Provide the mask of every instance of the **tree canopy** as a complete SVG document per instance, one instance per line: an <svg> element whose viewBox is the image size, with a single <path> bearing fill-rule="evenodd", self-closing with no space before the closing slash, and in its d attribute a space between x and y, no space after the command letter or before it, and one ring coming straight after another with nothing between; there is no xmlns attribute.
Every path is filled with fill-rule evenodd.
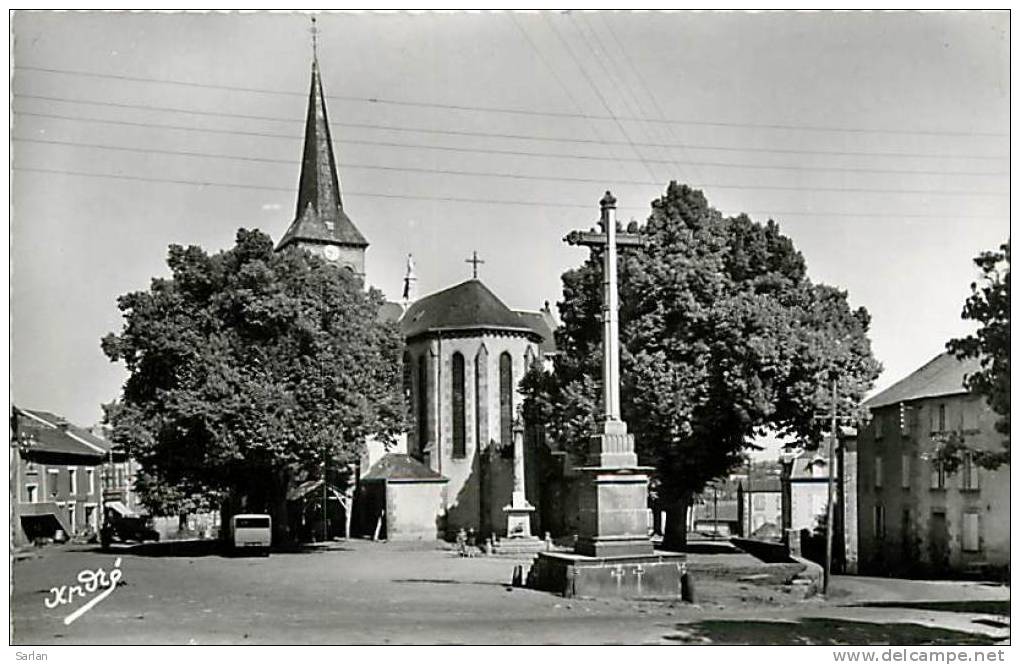
<svg viewBox="0 0 1020 665"><path fill-rule="evenodd" d="M120 296L117 303L125 318L122 332L104 337L101 348L112 361L123 361L129 372L120 401L107 408L115 442L137 459L143 470L142 488L151 504L188 505L188 498L224 495L247 497L248 507L278 507L293 480L312 474L325 459L334 466L355 462L367 436L389 441L403 428L405 418L400 369L402 342L395 325L377 319L384 298L377 290L364 291L355 275L297 248L274 253L271 239L261 232L240 229L233 248L211 255L198 247L170 246L167 261L172 276L153 279L149 289Z"/></svg>
<svg viewBox="0 0 1020 665"><path fill-rule="evenodd" d="M702 490L707 482L733 469L756 436L770 430L799 436L808 446L819 443L823 424L813 417L830 406L829 374L838 376L842 409L855 408L881 369L872 355L867 334L870 318L865 308L850 309L845 291L809 281L803 257L772 220L762 225L743 215L727 218L711 207L701 192L673 182L654 203L646 225L630 229L642 234L644 247L620 251L621 404L624 418L634 435L640 463L654 465L659 495L669 502ZM548 374L535 367L524 381L527 417L544 424L552 440L568 447L581 446L597 427L601 390L601 255L596 251L579 267L564 273L556 372Z"/></svg>
<svg viewBox="0 0 1020 665"><path fill-rule="evenodd" d="M1006 241L997 251L984 251L973 261L981 271L981 280L971 284L971 296L966 300L961 317L981 324L977 332L964 337L950 340L946 347L959 358L977 358L980 362L981 370L966 377L965 386L970 390L986 398L989 405L1000 417L996 423L996 430L1004 436L1003 450L991 451L983 450L973 451L979 464L988 468L995 468L1009 461L1010 398L1010 242ZM953 458L968 446L962 441L951 441L943 453L946 458Z"/></svg>

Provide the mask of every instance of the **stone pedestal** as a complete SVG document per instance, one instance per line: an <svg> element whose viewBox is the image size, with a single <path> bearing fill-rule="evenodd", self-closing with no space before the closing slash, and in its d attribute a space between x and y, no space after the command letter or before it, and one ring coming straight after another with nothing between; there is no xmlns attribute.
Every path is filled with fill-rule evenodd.
<svg viewBox="0 0 1020 665"><path fill-rule="evenodd" d="M522 492L514 492L511 505L504 506L503 510L506 514L507 518L507 538L532 538L530 523L532 513L535 511L535 507L528 503L524 497Z"/></svg>
<svg viewBox="0 0 1020 665"><path fill-rule="evenodd" d="M561 594L567 597L681 598L682 592L682 579L686 571L686 555L674 553L656 553L645 555L622 555L606 557L590 557L574 553L556 552L541 552L537 556L529 572L527 583L529 587Z"/></svg>
<svg viewBox="0 0 1020 665"><path fill-rule="evenodd" d="M512 502L502 508L507 517L507 537L498 544L497 553L523 553L540 551L544 546L544 542L532 536L531 529L531 516L536 508L526 500L524 469L524 430L522 418L519 413L513 427L513 449L514 457Z"/></svg>
<svg viewBox="0 0 1020 665"><path fill-rule="evenodd" d="M653 545L648 536L647 513L647 492L649 467L638 467L633 445L633 438L622 421L605 421L603 433L591 437L586 465L578 469L585 474L579 493L579 532L575 553L583 555L597 557L616 555L645 555L653 553Z"/></svg>

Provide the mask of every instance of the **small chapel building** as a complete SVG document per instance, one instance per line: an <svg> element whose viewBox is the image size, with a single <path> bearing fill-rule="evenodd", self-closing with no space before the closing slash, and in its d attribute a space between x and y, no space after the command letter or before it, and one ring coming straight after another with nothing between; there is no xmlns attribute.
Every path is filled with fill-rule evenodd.
<svg viewBox="0 0 1020 665"><path fill-rule="evenodd" d="M554 348L553 335L555 323L547 306L541 312L522 312L511 310L477 277L415 301L400 318L399 325L407 343L403 359L405 390L409 400L412 424L407 435L408 453L448 479L444 508L444 529L447 536L463 528L484 536L491 533L506 536L506 518L502 508L510 502L513 484L513 432L523 399L519 389L520 381L531 366L542 361ZM525 491L533 505L538 501L536 441L525 445ZM532 532L540 528L533 517Z"/></svg>
<svg viewBox="0 0 1020 665"><path fill-rule="evenodd" d="M462 529L483 538L491 534L505 536L507 520L502 508L510 503L513 485L513 437L515 421L523 401L518 385L533 363L547 364L555 353L554 331L556 324L547 301L540 311L513 311L476 277L419 299L414 294L416 278L410 260L402 303L386 303L379 318L397 323L406 343L403 359L404 386L410 423L406 436L389 452L370 440L361 467L366 473L384 459L384 454L410 456L401 460L401 468L412 466L412 460L435 474L416 471L409 476L427 478L431 484L445 478L434 512L417 505L411 511L433 526L436 537L452 538ZM317 57L313 58L296 215L277 247L278 252L294 247L308 251L349 270L364 281L368 241L345 212ZM539 479L540 437L530 436L525 447L525 495L536 508L532 518L532 533L541 533ZM378 500L390 510L402 510L388 498ZM420 537L428 528L409 529Z"/></svg>

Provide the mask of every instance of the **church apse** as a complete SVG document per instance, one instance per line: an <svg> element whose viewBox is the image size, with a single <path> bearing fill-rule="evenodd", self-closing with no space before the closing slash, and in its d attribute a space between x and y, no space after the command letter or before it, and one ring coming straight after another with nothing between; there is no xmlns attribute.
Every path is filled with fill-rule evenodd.
<svg viewBox="0 0 1020 665"><path fill-rule="evenodd" d="M491 533L505 536L507 519L503 508L511 502L513 491L513 421L523 398L518 387L530 363L539 356L544 336L533 328L529 320L508 308L479 280L473 279L420 299L408 306L399 322L413 363L411 397L414 407L409 428L412 450L430 468L447 479L439 528L450 539L462 528L484 538Z"/></svg>

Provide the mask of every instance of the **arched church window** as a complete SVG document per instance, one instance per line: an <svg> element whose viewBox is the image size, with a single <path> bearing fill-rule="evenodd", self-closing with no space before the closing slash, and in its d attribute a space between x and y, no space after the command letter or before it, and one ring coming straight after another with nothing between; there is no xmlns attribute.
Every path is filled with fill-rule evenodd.
<svg viewBox="0 0 1020 665"><path fill-rule="evenodd" d="M499 366L500 396L500 429L501 445L506 446L512 445L513 394L512 358L508 352L503 352L500 356Z"/></svg>
<svg viewBox="0 0 1020 665"><path fill-rule="evenodd" d="M406 408L408 413L413 415L414 410L413 391L413 373L412 360L410 354L405 351L402 357L402 387Z"/></svg>
<svg viewBox="0 0 1020 665"><path fill-rule="evenodd" d="M424 452L428 443L428 373L427 354L422 354L419 359L418 364L417 397L418 395L417 418L417 446L420 454Z"/></svg>
<svg viewBox="0 0 1020 665"><path fill-rule="evenodd" d="M465 397L465 364L463 355L456 351L452 357L452 369L451 373L452 391L453 431L453 443L452 456L457 457L466 457L466 420Z"/></svg>

